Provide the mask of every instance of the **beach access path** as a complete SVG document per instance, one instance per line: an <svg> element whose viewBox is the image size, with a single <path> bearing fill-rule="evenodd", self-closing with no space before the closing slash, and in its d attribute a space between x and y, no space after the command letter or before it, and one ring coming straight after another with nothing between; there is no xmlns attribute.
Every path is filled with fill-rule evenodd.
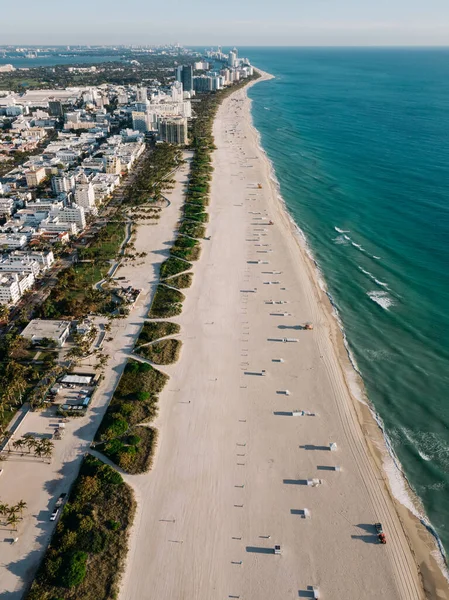
<svg viewBox="0 0 449 600"><path fill-rule="evenodd" d="M118 283L143 290L126 318L112 320L112 330L106 335L102 351L110 357L104 372L104 377L85 416L71 419L66 424L63 439L55 441L54 453L50 464L21 452L12 452L1 465L3 469L0 482L0 492L2 503L15 504L22 498L28 506L16 532L3 527L3 541L0 545L0 598L11 600L20 600L44 554L57 522L50 522L50 516L59 494L68 491L78 473L82 457L88 450L128 359L132 354L135 342L146 318L159 278L159 266L169 255L184 200L189 166L188 162L173 174L176 184L174 189L166 195L171 203L161 211L159 220L140 220L136 232L135 247L137 253L146 252L147 256L138 264L128 261L122 263L115 275L126 278ZM14 440L29 432L44 437L51 437L59 421L54 407L40 412L29 412L15 434ZM184 156L189 162L192 152L185 152ZM10 544L15 537L19 537L17 543Z"/></svg>
<svg viewBox="0 0 449 600"><path fill-rule="evenodd" d="M417 600L423 597L418 572L385 483L369 454L332 340L331 316L324 294L319 290L313 269L282 206L270 176L270 165L258 144L258 136L252 125L246 88L224 100L213 126L216 146L208 228L199 262L180 317L183 348L179 362L167 369L171 378L160 397L160 412L155 424L160 431L159 444L151 473L127 478L136 491L138 506L120 600L203 600L237 598L244 600L281 600L313 597L313 585L319 589L322 599ZM382 522L388 544L378 544L374 522ZM302 328L309 320L315 325L311 332ZM297 409L315 416L292 416ZM306 483L311 479L322 480L316 487ZM281 555L274 554L274 545L281 545Z"/></svg>

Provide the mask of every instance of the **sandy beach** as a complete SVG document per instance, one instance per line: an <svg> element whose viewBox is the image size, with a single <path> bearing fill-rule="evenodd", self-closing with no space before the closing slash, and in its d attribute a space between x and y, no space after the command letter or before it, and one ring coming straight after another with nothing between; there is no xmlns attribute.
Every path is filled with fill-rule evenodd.
<svg viewBox="0 0 449 600"><path fill-rule="evenodd" d="M352 397L344 375L349 366L340 333L325 294L320 290L314 269L280 201L270 175L270 164L258 145L258 135L252 125L249 100L245 88L223 101L213 127L216 147L208 229L211 240L205 242L181 316L175 319L182 327L183 348L179 362L165 370L172 378L160 397L160 414L155 423L161 434L153 468L150 474L125 478L134 487L139 504L120 599L208 600L212 598L271 599L313 597L313 585L324 599L419 599L425 597L416 561L425 575L427 597L446 598L445 581L429 553L434 547L431 538L405 508L399 517L380 466L384 443L367 408ZM373 523L382 522L388 544L378 544ZM302 328L308 321L314 324L312 332ZM281 545L281 555L274 554L274 545ZM308 485L308 480L320 480L319 485Z"/></svg>

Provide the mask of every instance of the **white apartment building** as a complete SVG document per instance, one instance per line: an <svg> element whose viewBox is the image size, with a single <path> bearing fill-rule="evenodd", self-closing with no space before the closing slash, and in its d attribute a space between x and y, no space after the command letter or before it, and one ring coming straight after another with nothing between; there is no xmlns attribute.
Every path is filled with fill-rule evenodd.
<svg viewBox="0 0 449 600"><path fill-rule="evenodd" d="M19 277L17 273L0 273L0 304L14 304L20 299L21 295L19 284Z"/></svg>
<svg viewBox="0 0 449 600"><path fill-rule="evenodd" d="M27 243L27 236L23 234L17 233L4 233L0 235L0 249L4 248L9 250L11 249L15 249L24 247Z"/></svg>
<svg viewBox="0 0 449 600"><path fill-rule="evenodd" d="M96 212L95 194L93 186L84 173L79 177L79 178L76 184L75 191L75 201L77 205L81 207L87 212Z"/></svg>
<svg viewBox="0 0 449 600"><path fill-rule="evenodd" d="M26 209L22 209L30 213L34 211L38 213L41 212L49 211L55 208L63 208L63 202L61 201L50 199L38 199L34 202L26 201ZM19 215L21 211L18 211Z"/></svg>
<svg viewBox="0 0 449 600"><path fill-rule="evenodd" d="M59 209L55 209L51 211L49 216L50 218L57 217L59 222L72 223L76 224L77 229L82 230L85 228L86 224L85 213L85 209L81 206L76 205L78 204L73 204L73 205Z"/></svg>
<svg viewBox="0 0 449 600"><path fill-rule="evenodd" d="M12 215L14 208L15 204L13 199L9 198L3 198L5 199L0 199L0 217L4 217L8 218Z"/></svg>
<svg viewBox="0 0 449 600"><path fill-rule="evenodd" d="M18 282L19 290L22 296L27 290L28 290L32 288L35 282L35 278L33 274L31 273L22 273L18 274Z"/></svg>
<svg viewBox="0 0 449 600"><path fill-rule="evenodd" d="M171 98L172 102L182 102L184 98L183 93L183 89L182 82L178 81L176 81L172 84L171 89Z"/></svg>
<svg viewBox="0 0 449 600"><path fill-rule="evenodd" d="M50 250L46 251L15 251L11 256L25 259L29 259L37 261L40 265L42 270L45 270L49 268L54 264L55 260L53 252Z"/></svg>
<svg viewBox="0 0 449 600"><path fill-rule="evenodd" d="M36 277L40 273L41 269L39 262L31 258L11 255L7 257L0 258L0 272L21 273L32 273Z"/></svg>
<svg viewBox="0 0 449 600"><path fill-rule="evenodd" d="M53 176L52 181L52 189L55 194L64 193L68 193L73 191L75 187L75 178L73 174L62 174L64 175Z"/></svg>
<svg viewBox="0 0 449 600"><path fill-rule="evenodd" d="M75 235L78 233L78 229L76 223L72 222L64 222L57 217L50 218L44 219L41 223L39 227L39 232L45 232L60 233L62 234L67 233L70 235Z"/></svg>

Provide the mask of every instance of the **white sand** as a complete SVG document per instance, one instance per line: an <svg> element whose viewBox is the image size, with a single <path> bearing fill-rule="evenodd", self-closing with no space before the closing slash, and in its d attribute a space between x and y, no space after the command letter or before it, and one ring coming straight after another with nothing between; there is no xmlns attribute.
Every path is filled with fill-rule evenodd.
<svg viewBox="0 0 449 600"><path fill-rule="evenodd" d="M269 177L269 163L257 145L257 135L252 127L246 90L239 91L221 105L214 128L216 146L208 232L212 240L205 243L181 317L174 319L181 324L184 345L179 363L166 370L172 376L160 399L161 410L156 425L160 430L160 440L153 470L149 474L127 478L135 488L139 503L120 600L216 600L230 598L273 600L311 596L308 586L319 586L323 599L344 600L394 599L413 600L423 597L415 564L393 504L382 477L368 451L335 349L337 331L325 298L317 286L311 263L302 251ZM388 542L386 546L376 543L373 522L382 521ZM294 417L288 414L297 408L318 413L313 417ZM300 484L308 478L322 478L323 484L315 488ZM309 320L315 324L313 332L296 328ZM282 557L267 552L277 544L282 545ZM303 520L297 511L309 508L312 518ZM285 337L298 339L297 343L269 341ZM318 468L341 464L342 472ZM337 452L318 448L336 442ZM266 376L244 374L266 370ZM289 304L266 304L271 299ZM277 393L288 388L290 395ZM253 264L260 259L270 264Z"/></svg>

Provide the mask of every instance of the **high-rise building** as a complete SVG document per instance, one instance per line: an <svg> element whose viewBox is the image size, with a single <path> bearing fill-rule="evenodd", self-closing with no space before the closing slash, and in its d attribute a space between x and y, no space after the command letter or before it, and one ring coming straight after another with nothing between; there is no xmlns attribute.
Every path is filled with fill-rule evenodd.
<svg viewBox="0 0 449 600"><path fill-rule="evenodd" d="M64 113L63 106L61 102L62 101L54 100L49 100L48 103L48 108L50 116L61 117L62 117Z"/></svg>
<svg viewBox="0 0 449 600"><path fill-rule="evenodd" d="M237 56L235 52L234 51L230 51L229 53L228 60L228 64L230 67L234 67L237 66Z"/></svg>
<svg viewBox="0 0 449 600"><path fill-rule="evenodd" d="M46 176L46 171L44 167L39 168L32 168L28 171L25 172L26 182L28 187L37 187Z"/></svg>
<svg viewBox="0 0 449 600"><path fill-rule="evenodd" d="M193 89L193 69L191 65L178 66L176 72L176 80L181 82L183 86L183 90L190 93Z"/></svg>
<svg viewBox="0 0 449 600"><path fill-rule="evenodd" d="M146 112L141 112L133 111L132 116L133 130L139 131L144 133L150 130L149 118Z"/></svg>
<svg viewBox="0 0 449 600"><path fill-rule="evenodd" d="M188 141L187 135L188 131L187 119L183 117L172 117L168 118L163 118L159 119L158 126L159 137L163 141L174 144L183 145L187 145Z"/></svg>
<svg viewBox="0 0 449 600"><path fill-rule="evenodd" d="M55 217L57 217L59 223L71 223L75 224L78 230L82 230L86 227L85 212L85 208L74 203L72 206L59 209L55 209L51 211L49 216L52 220ZM76 188L75 193L76 195Z"/></svg>
<svg viewBox="0 0 449 600"><path fill-rule="evenodd" d="M147 88L145 87L138 87L137 90L136 96L137 102L146 102L147 100Z"/></svg>
<svg viewBox="0 0 449 600"><path fill-rule="evenodd" d="M79 177L79 178L76 184L75 191L75 201L78 206L83 208L85 212L96 212L95 195L93 186L84 173Z"/></svg>
<svg viewBox="0 0 449 600"><path fill-rule="evenodd" d="M173 102L182 102L183 100L183 87L181 82L180 81L176 81L172 84L171 89L171 98Z"/></svg>
<svg viewBox="0 0 449 600"><path fill-rule="evenodd" d="M57 194L64 193L68 193L72 191L75 187L75 176L67 174L52 176L52 188L54 193Z"/></svg>
<svg viewBox="0 0 449 600"><path fill-rule="evenodd" d="M121 162L120 157L114 154L108 154L103 157L105 168L105 172L109 174L121 174Z"/></svg>

